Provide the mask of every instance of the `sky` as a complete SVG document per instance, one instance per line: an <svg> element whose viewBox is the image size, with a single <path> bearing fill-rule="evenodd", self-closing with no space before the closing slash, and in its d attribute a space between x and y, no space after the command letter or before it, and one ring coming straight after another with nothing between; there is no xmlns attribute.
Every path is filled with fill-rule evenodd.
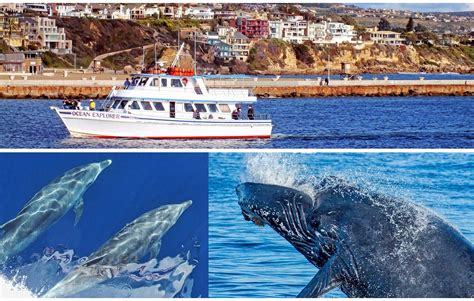
<svg viewBox="0 0 474 301"><path fill-rule="evenodd" d="M474 3L425 3L421 4L409 3L356 3L355 5L365 8L378 8L395 9L408 10L420 12L447 12L470 11L474 11Z"/></svg>

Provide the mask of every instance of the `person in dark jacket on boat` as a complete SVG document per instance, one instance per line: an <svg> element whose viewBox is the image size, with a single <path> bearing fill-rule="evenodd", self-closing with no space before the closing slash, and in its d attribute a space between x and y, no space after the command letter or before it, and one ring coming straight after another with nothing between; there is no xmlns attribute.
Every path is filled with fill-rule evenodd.
<svg viewBox="0 0 474 301"><path fill-rule="evenodd" d="M199 111L196 109L194 109L193 112L193 118L196 119L201 119Z"/></svg>
<svg viewBox="0 0 474 301"><path fill-rule="evenodd" d="M232 119L237 120L239 119L239 113L237 108L233 110L232 115Z"/></svg>
<svg viewBox="0 0 474 301"><path fill-rule="evenodd" d="M250 104L248 107L248 109L247 116L249 120L254 120L254 110L252 105Z"/></svg>
<svg viewBox="0 0 474 301"><path fill-rule="evenodd" d="M124 83L124 89L128 89L129 85L130 87L130 82L128 78L127 77Z"/></svg>

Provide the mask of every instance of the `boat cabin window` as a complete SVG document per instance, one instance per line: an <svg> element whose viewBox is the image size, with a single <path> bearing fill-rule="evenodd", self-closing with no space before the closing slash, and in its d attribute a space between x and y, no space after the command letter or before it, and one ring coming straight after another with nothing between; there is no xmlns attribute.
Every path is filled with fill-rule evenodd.
<svg viewBox="0 0 474 301"><path fill-rule="evenodd" d="M193 107L191 103L184 103L185 112L193 112Z"/></svg>
<svg viewBox="0 0 474 301"><path fill-rule="evenodd" d="M200 112L207 112L207 111L204 104L195 103L194 105L195 105L197 111Z"/></svg>
<svg viewBox="0 0 474 301"><path fill-rule="evenodd" d="M226 104L219 104L219 108L221 112L227 113L231 111L228 105Z"/></svg>
<svg viewBox="0 0 474 301"><path fill-rule="evenodd" d="M153 104L155 108L155 110L160 111L165 111L163 104L160 102L153 102Z"/></svg>
<svg viewBox="0 0 474 301"><path fill-rule="evenodd" d="M182 87L182 83L181 83L180 79L171 79L171 87Z"/></svg>
<svg viewBox="0 0 474 301"><path fill-rule="evenodd" d="M113 109L116 109L120 103L122 101L120 99L116 99L113 103L112 106Z"/></svg>
<svg viewBox="0 0 474 301"><path fill-rule="evenodd" d="M144 110L152 110L152 107L150 102L148 101L144 101L141 103Z"/></svg>
<svg viewBox="0 0 474 301"><path fill-rule="evenodd" d="M197 86L195 86L194 89L197 95L198 94L203 94L201 88Z"/></svg>
<svg viewBox="0 0 474 301"><path fill-rule="evenodd" d="M161 86L163 87L167 87L167 79L165 78L161 78Z"/></svg>
<svg viewBox="0 0 474 301"><path fill-rule="evenodd" d="M138 83L139 86L145 86L148 80L148 79L147 77L143 77L143 79L142 77Z"/></svg>
<svg viewBox="0 0 474 301"><path fill-rule="evenodd" d="M131 105L130 106L131 109L136 110L140 110L140 107L137 101L133 101Z"/></svg>
<svg viewBox="0 0 474 301"><path fill-rule="evenodd" d="M207 104L207 105L209 112L210 112L214 113L218 111L217 106L216 104Z"/></svg>
<svg viewBox="0 0 474 301"><path fill-rule="evenodd" d="M128 102L128 100L122 100L120 104L120 108L123 109L125 108Z"/></svg>

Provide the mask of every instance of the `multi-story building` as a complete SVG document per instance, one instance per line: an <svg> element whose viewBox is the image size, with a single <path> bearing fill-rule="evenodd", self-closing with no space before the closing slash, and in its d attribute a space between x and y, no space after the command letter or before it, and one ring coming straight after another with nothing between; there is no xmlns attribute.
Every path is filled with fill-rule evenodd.
<svg viewBox="0 0 474 301"><path fill-rule="evenodd" d="M23 30L28 36L30 44L31 42L39 46L41 50L45 50L60 54L68 54L72 53L72 41L66 39L65 29L56 27L56 20L38 16L33 19L31 18L23 18L20 20Z"/></svg>
<svg viewBox="0 0 474 301"><path fill-rule="evenodd" d="M291 16L284 20L275 20L269 21L269 37L274 38L282 39L288 42L300 44L306 41L311 41L319 43L334 43L353 42L355 35L353 28L353 26L342 23L328 22L323 22L317 23L304 20L302 16Z"/></svg>
<svg viewBox="0 0 474 301"><path fill-rule="evenodd" d="M370 40L377 44L396 45L400 45L404 43L405 39L401 37L401 33L399 33L391 31L373 31L375 32L370 32Z"/></svg>
<svg viewBox="0 0 474 301"><path fill-rule="evenodd" d="M214 18L214 13L211 8L205 7L190 7L185 10L184 15L194 19L205 20L210 20Z"/></svg>
<svg viewBox="0 0 474 301"><path fill-rule="evenodd" d="M0 54L0 72L26 72L34 74L38 73L42 73L43 69L41 55L37 52L16 52L14 53L10 53Z"/></svg>
<svg viewBox="0 0 474 301"><path fill-rule="evenodd" d="M52 5L51 3L51 11L52 15L57 16L63 17L65 16L69 16L71 12L75 11L76 9L76 4L72 3L65 3L57 4L53 3Z"/></svg>
<svg viewBox="0 0 474 301"><path fill-rule="evenodd" d="M232 59L233 58L232 51L232 46L222 41L219 40L213 44L214 49L215 53L215 56L219 58L225 60L223 61L228 61Z"/></svg>
<svg viewBox="0 0 474 301"><path fill-rule="evenodd" d="M141 5L136 6L131 9L130 11L130 15L131 19L139 20L140 19L144 19L145 17L145 13L146 7L145 9L145 4L141 4Z"/></svg>
<svg viewBox="0 0 474 301"><path fill-rule="evenodd" d="M17 48L21 47L25 47L27 45L28 37L24 32L21 27L18 17L14 17L8 16L4 13L0 11L0 39L3 39L8 46Z"/></svg>
<svg viewBox="0 0 474 301"><path fill-rule="evenodd" d="M252 39L256 39L267 38L269 34L269 25L268 20L252 19L242 18L237 19L237 27L239 32Z"/></svg>
<svg viewBox="0 0 474 301"><path fill-rule="evenodd" d="M0 6L0 11L3 12L11 14L22 14L24 11L25 7L24 3L1 3Z"/></svg>
<svg viewBox="0 0 474 301"><path fill-rule="evenodd" d="M214 12L214 17L217 19L227 20L232 19L236 19L236 14L234 11L228 10L219 10Z"/></svg>
<svg viewBox="0 0 474 301"><path fill-rule="evenodd" d="M228 36L229 45L231 45L231 49L232 51L231 53L233 58L237 60L246 61L248 57L250 49L250 41L248 37L239 32L234 32L229 38Z"/></svg>
<svg viewBox="0 0 474 301"><path fill-rule="evenodd" d="M354 27L355 26L343 24L345 23L328 22L327 25L327 31L329 35L332 44L333 43L351 43L356 35L354 31Z"/></svg>
<svg viewBox="0 0 474 301"><path fill-rule="evenodd" d="M126 7L126 6L121 4L119 7L110 13L110 19L115 19L130 20L131 18L131 9Z"/></svg>

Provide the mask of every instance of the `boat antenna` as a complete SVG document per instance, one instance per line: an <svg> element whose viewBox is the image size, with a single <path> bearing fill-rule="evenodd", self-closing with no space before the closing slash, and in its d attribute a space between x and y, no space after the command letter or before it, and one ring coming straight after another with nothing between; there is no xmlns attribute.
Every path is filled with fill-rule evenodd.
<svg viewBox="0 0 474 301"><path fill-rule="evenodd" d="M179 52L180 42L180 31L181 31L179 27L178 28L178 32L177 43L177 48ZM177 62L178 64L179 66L179 61ZM174 67L173 65L172 67Z"/></svg>
<svg viewBox="0 0 474 301"><path fill-rule="evenodd" d="M142 65L143 67L141 68L145 69L145 48L146 47L142 46Z"/></svg>

